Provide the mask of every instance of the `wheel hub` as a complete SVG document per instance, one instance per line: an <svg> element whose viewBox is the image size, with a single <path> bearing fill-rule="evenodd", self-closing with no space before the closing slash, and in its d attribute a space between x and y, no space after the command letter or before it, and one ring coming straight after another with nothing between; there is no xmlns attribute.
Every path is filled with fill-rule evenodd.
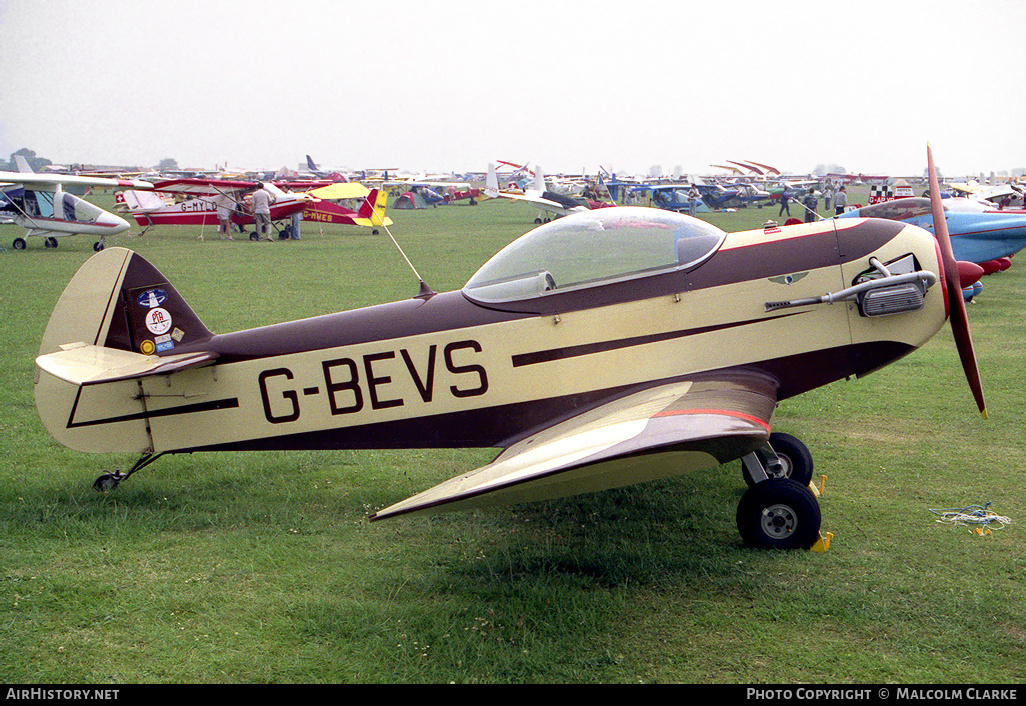
<svg viewBox="0 0 1026 706"><path fill-rule="evenodd" d="M776 504L765 508L762 513L761 526L766 535L776 539L788 537L796 531L798 524L798 518L792 508L782 504Z"/></svg>

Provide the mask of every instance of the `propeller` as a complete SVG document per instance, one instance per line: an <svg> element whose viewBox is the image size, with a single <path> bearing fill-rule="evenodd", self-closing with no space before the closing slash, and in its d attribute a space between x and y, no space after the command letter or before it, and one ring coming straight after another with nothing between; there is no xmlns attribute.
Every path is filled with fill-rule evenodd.
<svg viewBox="0 0 1026 706"><path fill-rule="evenodd" d="M930 146L928 144L927 150L930 196L935 234L938 241L943 262L949 317L958 353L969 385L982 417L987 418L986 404L969 325L967 312L962 292L962 286L960 274L960 263L955 260L940 193L939 183Z"/></svg>

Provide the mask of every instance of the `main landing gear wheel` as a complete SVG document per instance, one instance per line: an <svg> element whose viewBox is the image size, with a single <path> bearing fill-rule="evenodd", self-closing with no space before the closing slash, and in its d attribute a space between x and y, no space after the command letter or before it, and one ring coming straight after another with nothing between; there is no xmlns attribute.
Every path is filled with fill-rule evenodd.
<svg viewBox="0 0 1026 706"><path fill-rule="evenodd" d="M798 439L792 435L780 432L773 432L769 438L769 447L764 447L755 452L770 478L789 478L802 485L808 485L813 478L814 464L811 454L806 446ZM756 485L757 481L750 472L747 466L743 464L743 478L750 487Z"/></svg>
<svg viewBox="0 0 1026 706"><path fill-rule="evenodd" d="M788 478L771 478L749 488L741 499L737 511L737 527L744 542L751 547L771 549L810 549L818 539L821 522L821 512L815 497L808 487Z"/></svg>
<svg viewBox="0 0 1026 706"><path fill-rule="evenodd" d="M103 250L105 246L103 242L101 241L97 241L99 242L94 243L93 247L94 251L99 252Z"/></svg>
<svg viewBox="0 0 1026 706"><path fill-rule="evenodd" d="M58 242L56 238L52 237L48 237L44 240L44 244L46 248L58 248Z"/></svg>
<svg viewBox="0 0 1026 706"><path fill-rule="evenodd" d="M26 247L26 241L22 238L15 238L13 241L13 248L17 250L24 250Z"/></svg>

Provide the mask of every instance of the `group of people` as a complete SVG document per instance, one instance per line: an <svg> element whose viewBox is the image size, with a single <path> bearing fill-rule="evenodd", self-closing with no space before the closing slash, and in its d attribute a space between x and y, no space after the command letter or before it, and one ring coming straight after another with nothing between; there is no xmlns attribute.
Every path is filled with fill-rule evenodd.
<svg viewBox="0 0 1026 706"><path fill-rule="evenodd" d="M829 213L832 201L835 209L834 214L839 215L843 214L847 208L847 195L846 188L843 184L835 193L829 183L823 193L824 205L825 210ZM815 189L810 187L800 203L805 210L805 223L815 222L818 213L818 198ZM790 202L799 202L785 186L779 197L780 209L777 217L782 216L786 212L790 217Z"/></svg>
<svg viewBox="0 0 1026 706"><path fill-rule="evenodd" d="M258 239L272 241L273 239L270 235L270 208L277 198L264 187L263 183L258 183L255 189L246 198L250 200L254 222L254 226ZM232 222L231 217L235 210L241 208L241 204L226 193L220 193L214 200L218 222L218 231L222 240L233 240L231 233Z"/></svg>

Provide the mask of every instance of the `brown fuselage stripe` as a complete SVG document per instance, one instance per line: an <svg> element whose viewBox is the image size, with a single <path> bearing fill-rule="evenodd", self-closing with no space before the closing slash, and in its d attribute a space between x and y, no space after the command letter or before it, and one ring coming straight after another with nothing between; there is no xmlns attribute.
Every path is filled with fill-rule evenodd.
<svg viewBox="0 0 1026 706"><path fill-rule="evenodd" d="M680 271L562 292L515 302L484 303L470 299L463 291L438 294L425 300L413 299L213 336L195 320L201 338L190 336L172 351L176 353L207 351L218 352L223 363L277 356L498 323L522 317L571 312L831 266L863 256L893 238L905 225L889 221L872 220L850 228L836 230L832 227L817 233L785 240L723 249L691 272ZM172 288L144 259L135 256L130 274L131 284ZM123 321L117 343L107 339L111 347L132 349ZM191 324L195 315L183 301L179 303Z"/></svg>
<svg viewBox="0 0 1026 706"><path fill-rule="evenodd" d="M108 424L145 419L174 416L182 414L189 414L199 412L238 408L240 403L238 398L228 398L206 402L184 405L161 410L147 411L114 417L103 418L87 421L75 421L75 415L83 389L80 385L67 424L67 428L72 428Z"/></svg>
<svg viewBox="0 0 1026 706"><path fill-rule="evenodd" d="M806 312L792 312L776 316L738 322L732 322L695 328L599 342L513 355L512 362L514 368L593 354L675 339L749 325L800 314Z"/></svg>

